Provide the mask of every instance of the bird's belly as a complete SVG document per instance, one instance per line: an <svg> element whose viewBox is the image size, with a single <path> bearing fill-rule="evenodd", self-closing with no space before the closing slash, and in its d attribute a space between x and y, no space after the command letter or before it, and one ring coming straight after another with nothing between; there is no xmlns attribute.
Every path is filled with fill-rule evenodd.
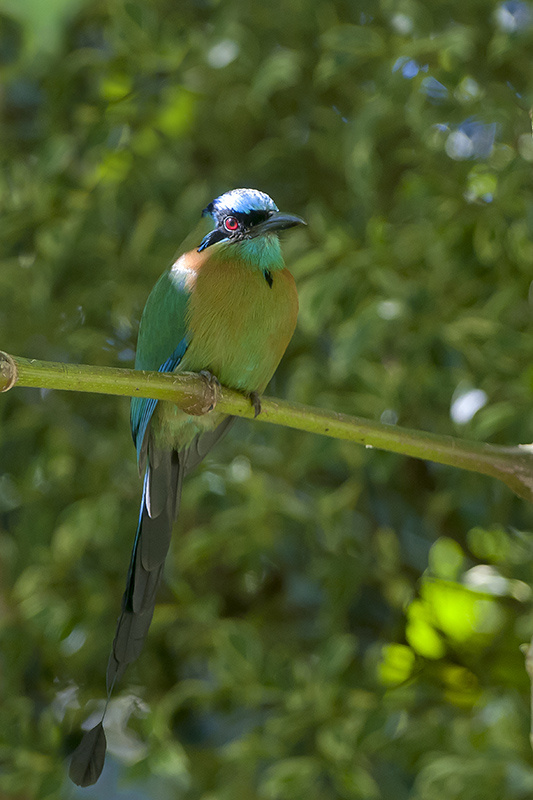
<svg viewBox="0 0 533 800"><path fill-rule="evenodd" d="M152 427L157 445L165 449L181 449L189 445L197 434L215 429L222 421L225 415L215 411L199 416L195 416L187 414L174 404L166 401L157 404L154 414L154 423Z"/></svg>
<svg viewBox="0 0 533 800"><path fill-rule="evenodd" d="M287 270L277 271L273 276L271 286L261 272L256 272L233 265L219 266L216 277L207 275L208 265L204 265L190 298L188 310L188 327L190 334L190 344L179 366L179 371L192 371L209 370L224 386L246 392L263 392L276 369L294 332L298 308L297 294L292 276ZM223 415L214 411L201 416L189 416L172 403L158 403L155 414L158 422L154 427L161 442L179 449L190 443L196 434L213 429L222 421Z"/></svg>
<svg viewBox="0 0 533 800"><path fill-rule="evenodd" d="M298 303L294 281L288 270L279 270L272 274L269 283L262 272L232 264L219 267L215 276L208 274L209 265L205 265L198 277L194 292L191 296L188 312L191 342L183 362L183 369L196 371L206 369L212 372L222 384L238 390L262 392L272 376L293 334L296 322Z"/></svg>

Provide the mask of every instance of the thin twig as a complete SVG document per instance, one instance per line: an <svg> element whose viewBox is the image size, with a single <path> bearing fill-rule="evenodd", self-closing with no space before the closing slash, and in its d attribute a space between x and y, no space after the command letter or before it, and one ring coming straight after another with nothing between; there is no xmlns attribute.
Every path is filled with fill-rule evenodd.
<svg viewBox="0 0 533 800"><path fill-rule="evenodd" d="M501 480L518 495L533 502L533 450L532 446L504 447L418 431L375 422L352 416L272 398L264 397L261 402L261 411L257 421L271 423L423 459L488 475ZM0 391L6 391L16 385L20 386L145 397L174 402L191 413L212 405L212 389L201 375L190 373L171 374L38 361L0 353ZM225 387L219 387L216 405L216 411L249 418L254 418L254 408L246 396Z"/></svg>

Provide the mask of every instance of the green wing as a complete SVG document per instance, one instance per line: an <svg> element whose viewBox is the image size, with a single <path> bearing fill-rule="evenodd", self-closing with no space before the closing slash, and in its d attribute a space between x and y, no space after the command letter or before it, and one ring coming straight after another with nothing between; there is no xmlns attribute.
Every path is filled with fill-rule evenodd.
<svg viewBox="0 0 533 800"><path fill-rule="evenodd" d="M167 271L161 277L150 294L141 319L135 363L135 368L143 370L158 370L164 372L172 372L177 368L189 345L186 328L186 309L188 294L184 281L179 281ZM139 458L147 430L158 400L144 398L132 398L130 416L133 438Z"/></svg>
<svg viewBox="0 0 533 800"><path fill-rule="evenodd" d="M158 370L164 372L170 372L176 369L184 355L189 343L188 332L186 328L186 311L189 294L185 281L178 272L173 272L169 269L159 279L150 293L141 318L136 353L135 368L142 370ZM147 428L157 404L156 400L140 398L132 398L130 415L132 434L139 458ZM212 226L212 221L204 219L184 241L174 259L185 253L198 247L203 237Z"/></svg>

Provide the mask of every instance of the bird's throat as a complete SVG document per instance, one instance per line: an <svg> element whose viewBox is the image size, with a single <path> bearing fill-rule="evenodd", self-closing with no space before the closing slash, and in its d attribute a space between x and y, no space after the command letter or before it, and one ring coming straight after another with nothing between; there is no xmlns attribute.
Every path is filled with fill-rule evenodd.
<svg viewBox="0 0 533 800"><path fill-rule="evenodd" d="M276 233L265 235L232 243L221 243L218 249L218 253L222 261L240 261L254 271L269 272L284 269L284 264L279 239Z"/></svg>

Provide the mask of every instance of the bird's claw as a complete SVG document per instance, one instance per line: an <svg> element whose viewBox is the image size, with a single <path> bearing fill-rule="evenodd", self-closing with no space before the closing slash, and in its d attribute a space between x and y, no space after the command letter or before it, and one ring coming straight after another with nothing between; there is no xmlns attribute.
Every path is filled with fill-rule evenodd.
<svg viewBox="0 0 533 800"><path fill-rule="evenodd" d="M208 384L218 390L221 388L221 384L217 377L212 373L208 370L200 370L199 374L204 377Z"/></svg>
<svg viewBox="0 0 533 800"><path fill-rule="evenodd" d="M221 383L215 375L208 370L201 370L199 373L205 381L206 385L211 393L211 397L209 401L209 406L204 414L213 411L216 405L218 397L218 393L221 388Z"/></svg>
<svg viewBox="0 0 533 800"><path fill-rule="evenodd" d="M261 398L258 392L253 391L249 393L249 398L254 409L254 420L261 413L262 407L261 402Z"/></svg>
<svg viewBox="0 0 533 800"><path fill-rule="evenodd" d="M198 395L197 390L190 391L192 393L180 401L179 405L182 411L193 416L200 416L213 411L216 406L221 385L217 378L207 370L203 370L198 373L181 373L185 375L189 374L192 378L200 376L203 384L203 390Z"/></svg>

